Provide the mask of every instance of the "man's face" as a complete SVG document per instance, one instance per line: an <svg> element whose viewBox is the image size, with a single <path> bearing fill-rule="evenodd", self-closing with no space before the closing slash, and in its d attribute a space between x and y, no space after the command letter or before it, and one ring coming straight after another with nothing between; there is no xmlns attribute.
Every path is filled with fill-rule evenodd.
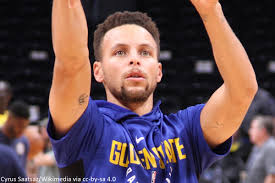
<svg viewBox="0 0 275 183"><path fill-rule="evenodd" d="M251 123L251 125L249 131L248 130L249 134L250 140L253 144L257 144L258 141L261 140L262 134L264 129L260 127L257 120L253 120Z"/></svg>
<svg viewBox="0 0 275 183"><path fill-rule="evenodd" d="M0 87L0 111L4 112L4 109L5 111L7 107L10 99L11 98L11 94L9 93L8 92L5 88L1 88L1 85Z"/></svg>
<svg viewBox="0 0 275 183"><path fill-rule="evenodd" d="M110 30L104 36L101 47L102 59L100 63L96 63L101 65L101 77L95 79L99 82L103 82L108 96L108 93L112 95L117 99L123 102L144 102L154 91L158 82L160 82L162 75L162 67L157 58L157 45L151 34L145 28L135 25L127 25L129 24L117 27Z"/></svg>
<svg viewBox="0 0 275 183"><path fill-rule="evenodd" d="M12 114L9 114L7 121L5 125L7 125L7 128L9 135L10 138L17 138L21 136L28 125L29 124L29 120L27 119L22 118L13 116Z"/></svg>

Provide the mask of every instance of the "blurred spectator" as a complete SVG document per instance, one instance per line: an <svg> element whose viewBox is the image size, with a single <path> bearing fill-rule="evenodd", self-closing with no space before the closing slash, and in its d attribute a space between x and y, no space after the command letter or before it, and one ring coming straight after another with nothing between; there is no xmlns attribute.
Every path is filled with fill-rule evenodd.
<svg viewBox="0 0 275 183"><path fill-rule="evenodd" d="M59 172L57 167L56 162L52 148L51 143L50 143L46 128L48 122L48 118L46 118L42 120L40 124L40 132L44 140L45 145L44 148L44 152L39 153L34 159L34 163L38 168L38 177L46 177L44 178L51 177L58 178L59 176ZM58 183L58 181L48 180L50 181L44 181L39 183Z"/></svg>
<svg viewBox="0 0 275 183"><path fill-rule="evenodd" d="M268 116L257 116L251 121L251 126L249 130L249 136L251 141L254 145L253 149L249 156L246 166L246 174L243 178L245 183L274 183L275 181L275 140L272 136L273 128L273 124L272 117Z"/></svg>
<svg viewBox="0 0 275 183"><path fill-rule="evenodd" d="M12 96L12 92L10 84L6 81L0 81L0 127L3 126L3 125L6 121L8 117L8 113L7 108L10 100Z"/></svg>
<svg viewBox="0 0 275 183"><path fill-rule="evenodd" d="M5 144L13 148L17 154L22 167L26 167L27 156L29 149L29 143L26 137L22 135L29 123L29 109L28 105L23 102L17 101L13 103L12 103L9 108L9 114L7 120L3 126L0 130L0 144Z"/></svg>
<svg viewBox="0 0 275 183"><path fill-rule="evenodd" d="M207 170L201 175L200 183L206 180L210 181L214 181L214 178L218 182L225 183L229 181L231 183L235 183L239 182L240 175L239 171L245 169L245 163L247 160L253 144L249 141L248 132L251 121L254 116L258 114L275 116L275 99L270 93L263 89L259 88L255 97L246 115L240 128L234 136L233 141L232 147L230 153L223 159L215 163ZM222 175L217 176L217 172L221 172ZM216 171L221 170L223 171Z"/></svg>
<svg viewBox="0 0 275 183"><path fill-rule="evenodd" d="M6 183L13 182L27 182L22 180L25 180L21 178L26 178L26 175L24 169L18 160L18 157L12 148L6 145L0 144L0 167L0 172L1 182L8 182Z"/></svg>
<svg viewBox="0 0 275 183"><path fill-rule="evenodd" d="M262 88L259 88L257 93L245 117L241 126L242 133L247 134L250 127L250 122L251 124L252 118L256 115L266 115L275 116L275 98L267 91Z"/></svg>
<svg viewBox="0 0 275 183"><path fill-rule="evenodd" d="M44 145L44 140L41 134L40 133L39 127L36 125L30 125L25 129L24 134L24 136L26 136L29 142L29 150L28 157L27 155L28 160L32 160L36 155L43 151Z"/></svg>
<svg viewBox="0 0 275 183"><path fill-rule="evenodd" d="M37 178L38 169L34 162L34 157L38 154L42 152L44 147L44 141L40 133L39 128L37 125L30 125L25 129L24 134L27 138L29 142L30 146L28 156L27 169L27 173L28 177L33 178L32 180L36 180L34 179Z"/></svg>

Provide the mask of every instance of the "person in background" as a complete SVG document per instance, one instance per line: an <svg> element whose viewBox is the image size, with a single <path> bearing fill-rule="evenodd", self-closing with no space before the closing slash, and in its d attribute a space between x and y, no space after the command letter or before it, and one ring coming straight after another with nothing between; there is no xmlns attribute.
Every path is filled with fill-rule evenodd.
<svg viewBox="0 0 275 183"><path fill-rule="evenodd" d="M246 174L243 178L243 183L275 183L275 140L272 135L273 129L273 120L271 116L257 116L252 119L250 130L249 128L249 135L250 139L254 146L246 164Z"/></svg>
<svg viewBox="0 0 275 183"><path fill-rule="evenodd" d="M12 90L10 84L6 81L0 81L0 128L5 123L8 117L8 109L7 111L8 105L12 97Z"/></svg>
<svg viewBox="0 0 275 183"><path fill-rule="evenodd" d="M19 177L22 178L27 178L25 171L21 164L20 162L19 164L19 160L17 155L12 148L6 145L0 144L0 174L1 182L8 182L6 183L13 182L27 182L22 180L25 180L23 179L19 179Z"/></svg>
<svg viewBox="0 0 275 183"><path fill-rule="evenodd" d="M37 168L38 169L37 174L38 177L43 177L45 178L50 177L57 178L59 177L59 173L58 169L54 155L51 144L50 143L46 128L48 120L48 118L44 118L46 119L41 120L39 124L39 130L41 135L44 142L44 150L39 153L35 156L33 160L34 164ZM38 183L58 183L58 181L43 179L45 180L40 179L42 180Z"/></svg>
<svg viewBox="0 0 275 183"><path fill-rule="evenodd" d="M28 140L30 145L28 156L27 167L26 169L28 177L32 178L37 178L38 169L34 162L34 158L40 153L43 151L44 145L44 141L39 131L39 127L40 126L31 124L25 129L24 134ZM32 179L34 180L36 179Z"/></svg>
<svg viewBox="0 0 275 183"><path fill-rule="evenodd" d="M263 115L274 116L275 118L275 99L271 94L271 93L266 90L262 88L259 88L252 102L244 119L240 128L241 136L247 136L250 127L250 123L252 122L253 117L255 117L257 115Z"/></svg>
<svg viewBox="0 0 275 183"><path fill-rule="evenodd" d="M245 169L245 164L252 149L253 145L249 139L248 133L252 119L257 115L264 115L275 116L275 98L271 95L272 94L263 88L259 88L251 104L245 117L239 130L234 134L232 146L229 154L223 159L218 161L211 166L207 171L202 174L200 183L205 179L210 180L221 178L220 180L224 183L230 182L231 183L238 183L240 178L240 172ZM216 176L216 169L220 169L220 176ZM275 126L275 119L274 124ZM275 136L275 131L274 134Z"/></svg>
<svg viewBox="0 0 275 183"><path fill-rule="evenodd" d="M27 157L29 150L29 143L26 137L22 136L24 131L28 125L29 123L29 117L30 115L29 110L29 106L25 103L21 101L15 101L10 105L9 110L8 108L9 114L7 120L3 126L0 130L0 144L5 144L13 148L18 156L21 164L24 169L26 166Z"/></svg>

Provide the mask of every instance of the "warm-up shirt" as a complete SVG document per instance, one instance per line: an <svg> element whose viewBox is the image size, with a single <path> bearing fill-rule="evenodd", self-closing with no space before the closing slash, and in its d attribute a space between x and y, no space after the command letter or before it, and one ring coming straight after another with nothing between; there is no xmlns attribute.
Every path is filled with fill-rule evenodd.
<svg viewBox="0 0 275 183"><path fill-rule="evenodd" d="M141 116L129 110L106 101L95 101L90 99L87 109L66 135L59 139L55 138L54 124L50 115L48 131L61 175L62 181L67 182L79 180L83 182L103 182L134 183L163 183L167 182L182 183L197 183L199 174L215 161L225 156L229 151L231 144L231 138L224 143L213 150L208 145L203 135L200 123L200 113L204 106L203 104L194 106L170 115L164 115L159 108L160 102L156 104L150 113ZM79 179L72 179L77 176Z"/></svg>
<svg viewBox="0 0 275 183"><path fill-rule="evenodd" d="M18 138L11 139L4 134L0 128L0 144L4 144L10 146L16 153L18 157L20 164L21 162L22 167L26 168L27 158L30 146L29 142L26 136L22 136Z"/></svg>
<svg viewBox="0 0 275 183"><path fill-rule="evenodd" d="M24 169L20 163L17 155L12 148L6 145L0 144L0 182L4 182L8 183L15 182L20 182L25 183L28 181L25 181L26 177L26 174Z"/></svg>

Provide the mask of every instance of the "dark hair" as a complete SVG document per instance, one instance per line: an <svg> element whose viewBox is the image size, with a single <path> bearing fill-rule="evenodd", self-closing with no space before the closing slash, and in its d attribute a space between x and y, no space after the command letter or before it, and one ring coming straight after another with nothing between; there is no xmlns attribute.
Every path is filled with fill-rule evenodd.
<svg viewBox="0 0 275 183"><path fill-rule="evenodd" d="M94 50L95 59L99 61L100 59L101 61L101 45L103 38L108 31L116 27L127 24L135 24L144 28L151 34L155 41L157 45L158 49L158 54L159 56L160 44L159 31L157 27L155 22L145 13L124 11L125 12L117 12L107 17L107 18L103 23L98 25L96 30L94 33L94 40L93 44Z"/></svg>
<svg viewBox="0 0 275 183"><path fill-rule="evenodd" d="M272 116L268 116L258 115L254 117L253 120L256 120L258 124L258 127L261 128L265 128L268 134L271 135L272 135L273 131L273 118Z"/></svg>
<svg viewBox="0 0 275 183"><path fill-rule="evenodd" d="M15 117L21 117L19 118L29 119L30 116L29 107L25 102L21 101L16 101L12 103L9 108L9 112Z"/></svg>

